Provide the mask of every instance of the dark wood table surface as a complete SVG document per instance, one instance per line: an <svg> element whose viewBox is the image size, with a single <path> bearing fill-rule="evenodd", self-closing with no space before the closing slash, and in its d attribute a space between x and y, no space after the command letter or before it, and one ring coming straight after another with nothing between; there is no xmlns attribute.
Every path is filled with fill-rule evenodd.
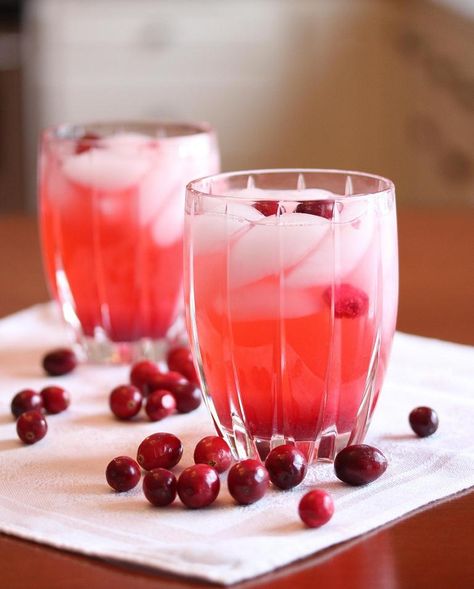
<svg viewBox="0 0 474 589"><path fill-rule="evenodd" d="M342 544L256 580L242 584L247 588L282 589L322 587L352 589L360 588L455 589L474 588L474 493L468 491L429 506L359 538ZM399 214L400 260L401 284L398 328L403 331L474 345L474 210L446 210L402 209ZM209 587L208 583L192 581L110 563L60 551L0 533L0 589L96 589L108 587L115 589L184 589ZM0 317L48 298L42 272L35 218L23 216L0 216Z"/></svg>

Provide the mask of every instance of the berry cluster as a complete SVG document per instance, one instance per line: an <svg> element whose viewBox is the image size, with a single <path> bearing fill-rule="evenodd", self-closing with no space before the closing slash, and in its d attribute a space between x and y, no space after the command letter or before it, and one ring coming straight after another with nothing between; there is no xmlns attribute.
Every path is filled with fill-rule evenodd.
<svg viewBox="0 0 474 589"><path fill-rule="evenodd" d="M13 415L17 420L16 427L18 436L25 444L33 444L45 437L48 427L44 414L57 414L63 412L69 407L70 401L70 395L66 390L58 386L47 386L39 392L32 389L24 389L15 394L11 402L11 411Z"/></svg>
<svg viewBox="0 0 474 589"><path fill-rule="evenodd" d="M154 362L147 360L140 361L133 365L130 374L130 384L117 386L111 392L109 398L110 409L117 418L123 420L129 420L138 415L143 405L148 418L152 421L159 421L176 412L181 413L188 413L198 408L201 403L201 393L190 350L184 347L170 349L167 355L168 372L162 372Z"/></svg>

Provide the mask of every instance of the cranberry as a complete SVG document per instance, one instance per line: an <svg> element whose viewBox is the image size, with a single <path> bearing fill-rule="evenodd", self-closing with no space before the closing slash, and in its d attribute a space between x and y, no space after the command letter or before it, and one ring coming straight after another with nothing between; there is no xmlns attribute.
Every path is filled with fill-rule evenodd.
<svg viewBox="0 0 474 589"><path fill-rule="evenodd" d="M209 465L201 464L196 464L185 469L178 478L177 489L178 494L183 504L190 508L196 509L208 506L216 500L220 490L220 480L217 471Z"/></svg>
<svg viewBox="0 0 474 589"><path fill-rule="evenodd" d="M267 471L263 465L258 461L253 459L249 459L236 463L230 470L228 476L228 488L231 495L239 504L246 505L256 502L264 496L267 490L269 483L269 476Z"/></svg>
<svg viewBox="0 0 474 589"><path fill-rule="evenodd" d="M106 478L109 485L115 490L121 492L129 491L137 485L141 476L140 468L136 461L127 456L120 456L113 459L108 465L106 469Z"/></svg>
<svg viewBox="0 0 474 589"><path fill-rule="evenodd" d="M265 466L269 474L271 482L280 489L286 490L294 487L301 483L306 474L307 468L307 462L303 453L294 446L290 444L285 444L274 448L267 457L265 462Z"/></svg>
<svg viewBox="0 0 474 589"><path fill-rule="evenodd" d="M193 360L191 352L188 347L179 347L169 350L167 357L167 363L170 370L178 372L184 376L191 382L198 386L199 386L199 382Z"/></svg>
<svg viewBox="0 0 474 589"><path fill-rule="evenodd" d="M75 153L80 154L88 151L96 145L96 141L101 137L94 133L86 133L78 139L75 148Z"/></svg>
<svg viewBox="0 0 474 589"><path fill-rule="evenodd" d="M33 444L45 437L48 428L46 420L40 411L36 410L31 410L23 413L18 418L16 426L19 438L26 444Z"/></svg>
<svg viewBox="0 0 474 589"><path fill-rule="evenodd" d="M330 495L325 491L321 489L316 489L305 494L299 503L298 512L301 519L308 527L313 528L319 527L327 523L333 515L334 511L334 504Z"/></svg>
<svg viewBox="0 0 474 589"><path fill-rule="evenodd" d="M61 387L54 386L44 387L40 393L42 398L44 407L47 413L52 414L57 414L66 410L70 404L70 397L68 392Z"/></svg>
<svg viewBox="0 0 474 589"><path fill-rule="evenodd" d="M11 411L15 418L17 418L26 411L35 410L41 411L43 407L43 399L39 393L31 389L24 389L15 394L11 402Z"/></svg>
<svg viewBox="0 0 474 589"><path fill-rule="evenodd" d="M77 365L77 359L73 351L67 348L59 348L48 353L43 357L42 364L44 369L49 376L60 376L71 372Z"/></svg>
<svg viewBox="0 0 474 589"><path fill-rule="evenodd" d="M162 389L168 390L174 394L177 392L190 385L189 381L180 373L174 371L170 371L165 373L158 372L150 376L143 388L144 394L149 394L155 390Z"/></svg>
<svg viewBox="0 0 474 589"><path fill-rule="evenodd" d="M129 420L138 414L142 405L143 397L140 391L132 385L120 385L112 390L109 397L109 401L110 409L116 417L122 420Z"/></svg>
<svg viewBox="0 0 474 589"><path fill-rule="evenodd" d="M335 318L356 318L367 313L369 304L369 298L365 292L347 283L343 283L334 287L335 300L334 307ZM326 303L331 306L333 294L332 288L328 287L323 294L323 298Z"/></svg>
<svg viewBox="0 0 474 589"><path fill-rule="evenodd" d="M356 486L364 485L372 482L380 477L385 471L387 467L387 460L381 451L374 447L367 445L361 444L348 446L339 452L335 458L334 465L336 476L342 481L348 484Z"/></svg>
<svg viewBox="0 0 474 589"><path fill-rule="evenodd" d="M308 201L306 202L301 202L297 207L296 212L309 214L326 218L327 219L332 219L333 216L334 202L330 201Z"/></svg>
<svg viewBox="0 0 474 589"><path fill-rule="evenodd" d="M229 468L232 462L232 455L229 447L225 440L218 436L207 436L200 440L196 446L194 453L194 462L197 464L206 464L215 468L218 473L223 473Z"/></svg>
<svg viewBox="0 0 474 589"><path fill-rule="evenodd" d="M169 505L175 500L177 492L177 482L173 473L166 469L162 468L156 468L146 473L146 474L143 480L143 491L146 498L152 505L161 507Z"/></svg>
<svg viewBox="0 0 474 589"><path fill-rule="evenodd" d="M254 203L254 208L261 212L265 216L269 216L277 214L278 209L279 205L278 201L258 201Z"/></svg>
<svg viewBox="0 0 474 589"><path fill-rule="evenodd" d="M149 395L146 401L145 409L148 416L151 421L157 421L161 420L175 412L176 408L176 401L173 394L166 390L156 390Z"/></svg>
<svg viewBox="0 0 474 589"><path fill-rule="evenodd" d="M170 433L164 433L160 432L151 435L144 439L140 445L137 452L137 460L141 467L147 470L152 470L156 468L163 468L170 469L176 465L181 459L183 452L183 447L181 441L174 435Z"/></svg>
<svg viewBox="0 0 474 589"><path fill-rule="evenodd" d="M134 364L131 370L130 375L130 382L144 393L145 393L145 389L148 382L155 375L160 373L158 366L154 362L147 360L143 360Z"/></svg>
<svg viewBox="0 0 474 589"><path fill-rule="evenodd" d="M191 382L188 387L185 387L181 390L174 393L175 394L177 411L180 413L188 413L193 411L198 408L201 404L202 398L200 389L196 388Z"/></svg>
<svg viewBox="0 0 474 589"><path fill-rule="evenodd" d="M437 413L432 408L423 406L413 409L409 415L409 422L414 432L420 437L428 437L435 433L438 429L439 421Z"/></svg>

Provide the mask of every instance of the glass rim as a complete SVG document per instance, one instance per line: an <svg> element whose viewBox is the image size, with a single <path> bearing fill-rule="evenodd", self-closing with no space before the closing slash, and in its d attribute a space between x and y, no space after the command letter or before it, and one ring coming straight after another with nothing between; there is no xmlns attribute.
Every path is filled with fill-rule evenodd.
<svg viewBox="0 0 474 589"><path fill-rule="evenodd" d="M93 145L112 135L122 132L133 131L138 133L141 128L144 134L146 129L155 129L156 136L150 135L150 139L159 140L171 140L179 138L194 137L201 135L212 135L215 131L212 125L206 121L191 121L167 119L112 119L114 120L95 121L72 123L61 123L45 127L40 133L42 141L55 142L81 141L89 145ZM86 137L87 133L93 133L93 128L105 130L105 134L95 137ZM175 128L178 132L167 135L165 131Z"/></svg>
<svg viewBox="0 0 474 589"><path fill-rule="evenodd" d="M220 199L235 200L242 202L288 201L283 194L290 189L281 189L282 197L277 199L274 194L267 196L257 195L253 198L249 195L241 196L229 194L219 194L203 190L203 184L215 181L242 176L251 176L263 174L271 175L288 174L302 175L307 174L319 175L324 174L336 176L356 177L376 180L382 185L377 190L361 192L345 195L335 193L333 197L321 198L304 197L305 189L301 189L301 198L295 200L306 201L317 201L321 200L336 201L348 199L355 200L373 198L395 192L395 185L391 180L381 175L359 171L330 168L264 168L223 172L194 179L187 184L186 191L196 196Z"/></svg>

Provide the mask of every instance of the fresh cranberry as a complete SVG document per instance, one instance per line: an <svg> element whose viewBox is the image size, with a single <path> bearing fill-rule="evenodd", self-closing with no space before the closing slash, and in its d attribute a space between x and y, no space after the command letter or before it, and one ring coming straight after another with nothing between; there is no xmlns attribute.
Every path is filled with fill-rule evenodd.
<svg viewBox="0 0 474 589"><path fill-rule="evenodd" d="M96 144L97 140L100 139L100 136L94 133L86 133L78 139L75 148L75 153L80 154L88 151L93 148Z"/></svg>
<svg viewBox="0 0 474 589"><path fill-rule="evenodd" d="M201 404L202 398L200 389L196 388L194 384L190 383L188 387L183 387L183 389L174 393L176 400L176 408L179 413L188 413L193 411L198 408Z"/></svg>
<svg viewBox="0 0 474 589"><path fill-rule="evenodd" d="M258 201L254 203L254 208L261 212L265 216L269 216L277 214L278 209L279 205L278 201Z"/></svg>
<svg viewBox="0 0 474 589"><path fill-rule="evenodd" d="M199 382L190 349L186 347L179 347L170 350L167 355L167 363L170 370L180 373L197 386L199 386Z"/></svg>
<svg viewBox="0 0 474 589"><path fill-rule="evenodd" d="M137 452L137 460L141 467L147 470L152 470L156 468L161 468L172 469L180 460L183 453L183 447L181 441L174 435L170 433L164 433L160 432L151 435L144 439L140 445Z"/></svg>
<svg viewBox="0 0 474 589"><path fill-rule="evenodd" d="M175 412L176 408L176 401L173 394L166 390L155 390L147 398L145 408L146 413L151 421L157 421L161 420Z"/></svg>
<svg viewBox="0 0 474 589"><path fill-rule="evenodd" d="M136 486L140 480L141 474L140 468L136 461L127 456L120 456L113 459L108 465L106 469L106 479L111 488L120 492L125 492L130 490Z"/></svg>
<svg viewBox="0 0 474 589"><path fill-rule="evenodd" d="M43 407L43 399L39 393L31 389L24 389L15 394L11 402L11 411L15 418L18 418L23 413L32 410L37 410L41 411Z"/></svg>
<svg viewBox="0 0 474 589"><path fill-rule="evenodd" d="M44 408L48 414L57 414L66 410L70 404L70 397L68 392L61 387L54 386L44 387L40 393L43 401Z"/></svg>
<svg viewBox="0 0 474 589"><path fill-rule="evenodd" d="M330 201L308 201L306 202L301 202L297 207L296 212L309 214L326 218L327 219L332 219L333 216L334 202Z"/></svg>
<svg viewBox="0 0 474 589"><path fill-rule="evenodd" d="M335 300L334 307L335 318L356 318L367 313L369 304L369 298L365 292L347 283L343 283L334 287ZM323 298L327 305L331 306L333 295L332 287L328 287L323 294Z"/></svg>
<svg viewBox="0 0 474 589"><path fill-rule="evenodd" d="M232 466L228 475L228 488L231 495L239 504L246 505L256 502L264 496L267 490L269 483L269 476L267 471L263 465L258 461L253 459L248 459L239 462Z"/></svg>
<svg viewBox="0 0 474 589"><path fill-rule="evenodd" d="M194 462L197 464L206 464L215 468L218 473L223 473L229 468L232 462L232 455L229 447L223 438L216 436L207 436L200 440L196 446L194 453Z"/></svg>
<svg viewBox="0 0 474 589"><path fill-rule="evenodd" d="M196 509L205 507L214 502L218 495L220 490L220 480L217 471L209 465L201 464L196 464L185 469L178 478L177 487L178 494L183 504L190 508Z"/></svg>
<svg viewBox="0 0 474 589"><path fill-rule="evenodd" d="M44 369L49 376L60 376L71 372L77 365L77 360L76 356L72 350L67 348L59 348L48 353L43 357L42 364Z"/></svg>
<svg viewBox="0 0 474 589"><path fill-rule="evenodd" d="M189 387L189 381L180 373L173 371L163 373L159 372L151 375L144 385L143 390L144 394L149 394L155 390L168 390L174 394L186 387Z"/></svg>
<svg viewBox="0 0 474 589"><path fill-rule="evenodd" d="M156 468L146 473L146 474L143 480L143 491L146 498L152 505L161 507L169 505L175 500L177 492L177 482L173 473L166 469L162 468Z"/></svg>
<svg viewBox="0 0 474 589"><path fill-rule="evenodd" d="M342 481L348 484L356 486L364 485L373 482L383 474L387 468L387 460L381 451L374 447L368 445L361 444L348 446L339 452L335 458L334 465L336 476Z"/></svg>
<svg viewBox="0 0 474 589"><path fill-rule="evenodd" d="M428 437L435 433L438 429L439 421L437 413L432 408L423 406L413 409L409 415L409 422L414 432L420 437Z"/></svg>
<svg viewBox="0 0 474 589"><path fill-rule="evenodd" d="M32 410L24 412L20 415L16 423L17 433L20 439L27 444L33 444L45 437L48 428L46 420L40 411L36 410Z"/></svg>
<svg viewBox="0 0 474 589"><path fill-rule="evenodd" d="M302 521L310 528L317 528L327 523L333 515L334 511L334 504L330 495L325 491L321 489L315 489L305 494L300 501L298 509L299 515Z"/></svg>
<svg viewBox="0 0 474 589"><path fill-rule="evenodd" d="M265 465L272 483L279 488L285 490L292 488L300 484L306 475L307 467L307 462L303 453L294 446L290 444L284 444L273 449L266 458Z"/></svg>
<svg viewBox="0 0 474 589"><path fill-rule="evenodd" d="M140 391L132 385L120 385L112 390L109 397L109 401L110 409L116 417L122 420L129 420L138 414L141 408L143 400L143 397Z"/></svg>
<svg viewBox="0 0 474 589"><path fill-rule="evenodd" d="M154 362L147 360L143 360L134 364L131 370L130 375L130 382L145 394L145 389L148 382L152 377L160 373L158 366Z"/></svg>

